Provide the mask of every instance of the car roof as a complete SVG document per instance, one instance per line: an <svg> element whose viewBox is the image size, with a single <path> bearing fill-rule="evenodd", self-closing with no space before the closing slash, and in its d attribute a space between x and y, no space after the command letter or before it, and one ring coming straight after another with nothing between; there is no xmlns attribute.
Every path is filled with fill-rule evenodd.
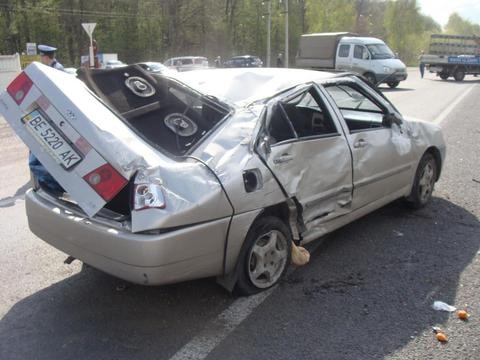
<svg viewBox="0 0 480 360"><path fill-rule="evenodd" d="M140 62L137 64L144 64L148 66L152 66L150 65L165 67L165 65L163 63L159 62L148 61L146 62Z"/></svg>
<svg viewBox="0 0 480 360"><path fill-rule="evenodd" d="M222 100L226 100L239 106L243 106L253 102L271 97L283 91L305 83L321 81L325 79L336 77L337 74L312 70L292 69L270 68L231 68L227 69L217 69L197 70L175 74L173 77L201 93L214 96Z"/></svg>
<svg viewBox="0 0 480 360"><path fill-rule="evenodd" d="M183 56L179 57L175 57L167 59L167 61L169 60L173 60L190 59L207 59L206 57L200 56Z"/></svg>
<svg viewBox="0 0 480 360"><path fill-rule="evenodd" d="M383 44L385 43L381 40L376 38L370 37L343 37L340 41L342 44L347 42L349 43L365 45L376 44Z"/></svg>
<svg viewBox="0 0 480 360"><path fill-rule="evenodd" d="M237 55L239 56L234 56L230 59L248 58L258 58L258 56L250 55Z"/></svg>

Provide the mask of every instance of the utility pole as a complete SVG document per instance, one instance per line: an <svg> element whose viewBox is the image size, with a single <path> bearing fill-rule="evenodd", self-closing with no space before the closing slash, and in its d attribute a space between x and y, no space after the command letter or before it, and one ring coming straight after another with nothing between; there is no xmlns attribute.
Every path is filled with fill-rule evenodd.
<svg viewBox="0 0 480 360"><path fill-rule="evenodd" d="M271 0L267 0L267 46L266 63L267 67L271 67Z"/></svg>
<svg viewBox="0 0 480 360"><path fill-rule="evenodd" d="M285 0L285 59L284 64L285 68L289 68L289 17L288 0Z"/></svg>

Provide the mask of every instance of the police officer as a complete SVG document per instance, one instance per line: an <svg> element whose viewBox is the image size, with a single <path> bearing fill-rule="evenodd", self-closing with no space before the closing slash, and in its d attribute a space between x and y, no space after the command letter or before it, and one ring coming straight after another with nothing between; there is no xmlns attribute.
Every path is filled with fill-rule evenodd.
<svg viewBox="0 0 480 360"><path fill-rule="evenodd" d="M47 45L41 44L37 46L41 57L41 62L45 65L50 66L59 70L64 70L64 69L63 65L56 60L55 55L57 48Z"/></svg>
<svg viewBox="0 0 480 360"><path fill-rule="evenodd" d="M63 193L63 189L57 182L48 172L35 156L30 152L29 155L29 167L31 172L34 176L32 177L35 183L35 188L40 186L48 188L51 192L58 193ZM59 70L64 70L64 66L55 59L55 51L58 50L54 47L46 45L38 45L38 49L41 57L41 63Z"/></svg>

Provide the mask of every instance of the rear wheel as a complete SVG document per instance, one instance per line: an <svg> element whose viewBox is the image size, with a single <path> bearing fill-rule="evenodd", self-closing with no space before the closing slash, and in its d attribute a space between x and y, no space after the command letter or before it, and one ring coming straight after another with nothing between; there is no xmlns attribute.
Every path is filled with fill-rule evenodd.
<svg viewBox="0 0 480 360"><path fill-rule="evenodd" d="M455 70L454 77L455 80L461 82L459 81L463 81L465 77L465 72L463 68L459 68Z"/></svg>
<svg viewBox="0 0 480 360"><path fill-rule="evenodd" d="M286 225L279 218L268 216L255 221L249 231L245 240L245 244L239 256L239 273L236 285L235 292L240 295L251 295L267 289L278 283L285 273L289 264L291 255L291 237L290 232Z"/></svg>
<svg viewBox="0 0 480 360"><path fill-rule="evenodd" d="M415 209L423 208L431 199L438 172L436 161L431 153L425 153L422 158L417 169L412 190L407 199L409 206Z"/></svg>
<svg viewBox="0 0 480 360"><path fill-rule="evenodd" d="M392 82L388 82L387 85L391 88L395 88L399 85L399 81L390 81Z"/></svg>

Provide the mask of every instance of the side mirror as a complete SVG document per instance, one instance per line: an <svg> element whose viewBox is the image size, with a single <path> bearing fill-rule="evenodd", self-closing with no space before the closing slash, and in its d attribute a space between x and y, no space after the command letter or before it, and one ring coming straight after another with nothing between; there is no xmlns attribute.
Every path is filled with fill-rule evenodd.
<svg viewBox="0 0 480 360"><path fill-rule="evenodd" d="M391 127L392 125L393 124L397 124L395 125L400 126L403 122L401 118L399 117L394 113L389 113L384 115L382 121L382 125L386 127Z"/></svg>

